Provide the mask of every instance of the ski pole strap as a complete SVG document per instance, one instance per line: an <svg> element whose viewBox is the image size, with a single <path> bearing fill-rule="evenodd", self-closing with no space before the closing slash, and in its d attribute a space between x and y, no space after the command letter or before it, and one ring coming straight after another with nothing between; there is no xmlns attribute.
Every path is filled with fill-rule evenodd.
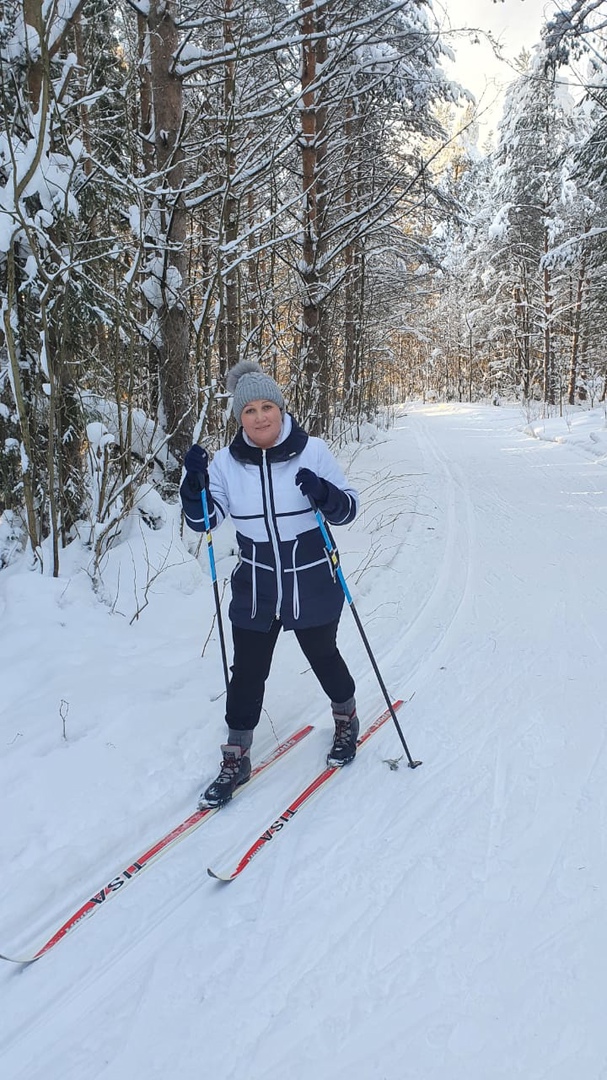
<svg viewBox="0 0 607 1080"><path fill-rule="evenodd" d="M343 590L346 599L349 605L352 605L353 601L340 565L338 551L331 537L321 512L310 498L318 525L324 540L327 551L336 575Z"/></svg>
<svg viewBox="0 0 607 1080"><path fill-rule="evenodd" d="M206 536L209 560L212 581L214 584L217 580L217 576L212 537L208 507L207 490L203 487L201 493L201 497Z"/></svg>

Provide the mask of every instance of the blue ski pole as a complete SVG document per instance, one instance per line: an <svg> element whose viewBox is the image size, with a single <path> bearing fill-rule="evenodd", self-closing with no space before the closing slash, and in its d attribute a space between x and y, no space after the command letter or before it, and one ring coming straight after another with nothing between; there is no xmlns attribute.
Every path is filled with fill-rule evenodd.
<svg viewBox="0 0 607 1080"><path fill-rule="evenodd" d="M422 764L421 760L414 760L411 755L387 690L376 661L341 568L338 551L328 526L320 511L312 498L308 496L324 541L327 552L359 631L397 731L408 761L408 766L413 769Z"/></svg>
<svg viewBox="0 0 607 1080"><path fill-rule="evenodd" d="M210 569L214 594L217 620L226 689L228 691L229 676L220 601L214 552L208 505L206 486L202 484L201 497Z"/></svg>

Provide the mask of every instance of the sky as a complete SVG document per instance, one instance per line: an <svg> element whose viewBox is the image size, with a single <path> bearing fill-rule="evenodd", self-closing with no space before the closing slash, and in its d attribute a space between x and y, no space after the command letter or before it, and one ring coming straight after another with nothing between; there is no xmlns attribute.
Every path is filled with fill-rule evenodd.
<svg viewBox="0 0 607 1080"><path fill-rule="evenodd" d="M383 726L347 768L285 825L232 884L211 881L206 867L227 871L323 768L332 732L331 710L290 633L281 635L253 750L254 765L303 723L315 725L308 737L227 806L143 871L132 873L138 856L194 812L200 790L216 774L224 733L223 677L206 545L179 529L179 506L157 502L154 528L134 510L104 562L96 590L84 535L63 552L60 578L39 574L18 554L0 574L0 952L18 956L42 945L85 900L97 896L91 915L30 967L0 962L0 1061L3 1080L173 1080L606 1080L605 986L607 863L606 609L607 433L604 405L542 419L541 406L408 404L395 410L392 427L362 426L361 439L337 450L347 475L361 492L361 513L337 535L344 572L383 678L393 697L405 699L398 719L419 769L408 769L392 722ZM343 612L339 644L355 674L362 729L385 707L352 613ZM227 522L214 537L219 581L223 583L235 566L234 537Z"/></svg>
<svg viewBox="0 0 607 1080"><path fill-rule="evenodd" d="M540 29L545 19L556 6L551 0L506 0L496 3L491 0L434 0L434 11L446 27L450 24L453 29L468 27L490 32L501 45L504 60L497 59L489 43L481 37L473 44L467 36L447 37L447 41L457 53L457 60L452 70L455 79L471 90L487 111L481 122L485 129L494 128L500 116L503 90L516 75L512 64L523 48L531 49L540 40Z"/></svg>

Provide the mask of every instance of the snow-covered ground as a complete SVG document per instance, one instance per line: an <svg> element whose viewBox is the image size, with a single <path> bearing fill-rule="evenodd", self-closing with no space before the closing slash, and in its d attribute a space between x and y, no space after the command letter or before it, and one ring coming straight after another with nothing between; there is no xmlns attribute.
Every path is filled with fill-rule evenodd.
<svg viewBox="0 0 607 1080"><path fill-rule="evenodd" d="M362 491L364 512L339 538L345 574L390 692L408 700L399 717L418 768L391 770L386 762L402 750L392 724L227 887L209 880L206 866L227 867L318 771L330 740L331 716L290 634L281 638L254 749L258 759L304 720L316 729L289 757L121 891L35 965L0 967L0 1070L3 1080L107 1080L124 1071L137 1080L523 1080L605 1080L607 1076L606 984L607 770L605 707L607 672L607 432L604 410L572 411L563 419L530 418L514 407L432 405L403 408L392 430L342 452L342 460ZM0 950L13 954L41 945L66 916L192 810L202 784L216 772L223 733L222 671L216 632L205 549L195 559L179 537L178 516L172 509L157 532L138 522L107 561L101 595L92 591L86 550L75 544L65 555L58 581L14 563L0 573L0 816ZM350 612L343 612L340 646L357 673L359 712L370 720L384 705ZM233 566L232 535L227 526L215 536L221 581Z"/></svg>

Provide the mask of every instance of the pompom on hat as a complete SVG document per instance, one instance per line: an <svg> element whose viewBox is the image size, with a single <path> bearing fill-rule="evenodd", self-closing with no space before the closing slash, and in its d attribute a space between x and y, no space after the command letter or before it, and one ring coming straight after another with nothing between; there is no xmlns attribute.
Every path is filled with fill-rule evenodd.
<svg viewBox="0 0 607 1080"><path fill-rule="evenodd" d="M279 408L284 417L285 409L285 401L281 390L273 378L262 371L260 365L254 361L243 360L232 367L228 372L226 378L226 390L233 395L233 412L237 422L240 426L242 410L253 400L266 400L275 403Z"/></svg>

